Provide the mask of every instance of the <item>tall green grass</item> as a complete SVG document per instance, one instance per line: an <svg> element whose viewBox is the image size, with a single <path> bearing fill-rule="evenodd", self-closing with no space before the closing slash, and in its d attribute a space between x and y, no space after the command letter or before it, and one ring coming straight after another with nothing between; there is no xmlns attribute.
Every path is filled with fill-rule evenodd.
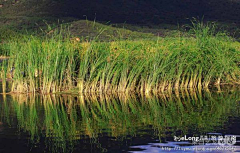
<svg viewBox="0 0 240 153"><path fill-rule="evenodd" d="M214 85L219 87L223 84L239 84L240 76L240 69L239 65L240 57L240 43L234 41L224 33L216 32L212 25L194 22L191 32L191 37L159 38L156 40L123 40L108 42L84 41L77 38L71 38L67 35L63 36L62 31L56 31L44 38L32 36L27 36L21 39L14 39L8 42L4 45L4 49L10 58L8 64L7 74L14 68L14 74L11 83L11 92L30 92L53 93L73 90L82 93L93 93L97 92L106 93L134 92L147 93L157 93L188 88L195 89L208 88Z"/></svg>

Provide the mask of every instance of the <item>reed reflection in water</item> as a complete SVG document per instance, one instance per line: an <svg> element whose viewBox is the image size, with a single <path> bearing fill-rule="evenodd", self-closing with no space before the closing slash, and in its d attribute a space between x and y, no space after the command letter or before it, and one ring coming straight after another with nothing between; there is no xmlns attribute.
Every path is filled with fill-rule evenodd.
<svg viewBox="0 0 240 153"><path fill-rule="evenodd" d="M101 143L111 143L111 141L123 141L127 138L132 137L140 138L146 136L156 137L161 141L168 139L173 139L173 136L177 136L189 134L194 135L198 135L210 132L214 132L222 128L228 122L229 116L239 117L239 105L240 95L238 91L222 92L191 92L185 91L178 95L164 94L156 96L152 95L145 96L137 95L66 95L3 95L0 104L0 123L12 127L18 127L20 133L24 133L29 135L29 140L31 140L31 144L36 144L44 142L45 148L54 152L70 152L81 149L76 147L80 142L80 140L90 139L91 141L99 151L107 151L111 145L104 145ZM99 142L100 137L107 137L111 139L107 142Z"/></svg>

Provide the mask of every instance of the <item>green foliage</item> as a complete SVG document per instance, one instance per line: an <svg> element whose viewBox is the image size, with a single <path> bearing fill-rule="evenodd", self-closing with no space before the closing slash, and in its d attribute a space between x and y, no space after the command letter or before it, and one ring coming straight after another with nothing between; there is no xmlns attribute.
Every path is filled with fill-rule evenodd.
<svg viewBox="0 0 240 153"><path fill-rule="evenodd" d="M199 23L194 23L192 29L193 33L192 37L185 37L181 36L177 37L158 38L157 40L117 40L109 42L99 42L95 40L89 42L84 39L75 37L71 38L62 28L49 31L44 37L26 36L21 39L13 39L4 44L4 49L10 57L8 61L8 73L12 73L10 69L14 68L14 76L11 83L13 92L31 92L52 93L70 90L78 90L78 92L114 92L136 92L147 93L152 92L156 93L168 90L177 90L183 88L201 89L203 87L207 88L215 84L219 86L224 83L231 84L239 84L240 70L239 66L240 54L239 43L234 41L223 33L215 32L212 26Z"/></svg>

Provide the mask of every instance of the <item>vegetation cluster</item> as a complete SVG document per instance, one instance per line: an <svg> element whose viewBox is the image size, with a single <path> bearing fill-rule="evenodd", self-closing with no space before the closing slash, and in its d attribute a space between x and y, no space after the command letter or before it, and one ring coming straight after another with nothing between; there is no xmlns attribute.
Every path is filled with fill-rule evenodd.
<svg viewBox="0 0 240 153"><path fill-rule="evenodd" d="M213 25L193 22L193 26L190 31L190 37L183 36L162 38L138 40L117 40L108 42L92 41L84 40L76 37L72 38L63 30L55 31L43 37L29 36L22 36L21 39L15 38L2 44L1 49L2 53L10 59L1 61L1 75L4 89L6 89L6 79L11 79L8 84L12 92L18 92L25 93L27 92L54 93L66 91L76 91L80 93L94 93L98 92L105 93L130 92L153 93L163 92L167 90L178 90L182 88L188 88L195 89L208 88L214 85L230 84L235 85L240 83L240 62L240 44L229 37L224 33L216 32Z"/></svg>

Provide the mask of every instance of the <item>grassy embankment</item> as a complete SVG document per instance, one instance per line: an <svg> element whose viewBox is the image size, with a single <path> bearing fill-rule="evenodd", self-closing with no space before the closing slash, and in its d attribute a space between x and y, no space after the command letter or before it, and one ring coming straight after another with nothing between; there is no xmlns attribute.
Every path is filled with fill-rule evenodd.
<svg viewBox="0 0 240 153"><path fill-rule="evenodd" d="M118 39L108 42L102 42L94 40L90 41L77 38L71 38L68 34L63 36L62 31L55 30L43 37L29 36L21 36L21 39L13 38L1 45L1 49L5 52L5 55L10 57L8 61L3 62L2 65L9 65L1 68L1 75L3 82L3 87L6 88L5 80L10 77L12 79L9 83L12 92L30 92L51 93L71 91L76 91L82 93L89 92L93 93L98 92L109 93L128 92L155 93L182 89L185 88L195 89L208 88L213 85L230 84L239 84L240 76L240 70L239 66L240 56L240 43L236 42L226 35L226 34L214 31L214 26L194 22L190 37L182 36L140 40L124 40Z"/></svg>

